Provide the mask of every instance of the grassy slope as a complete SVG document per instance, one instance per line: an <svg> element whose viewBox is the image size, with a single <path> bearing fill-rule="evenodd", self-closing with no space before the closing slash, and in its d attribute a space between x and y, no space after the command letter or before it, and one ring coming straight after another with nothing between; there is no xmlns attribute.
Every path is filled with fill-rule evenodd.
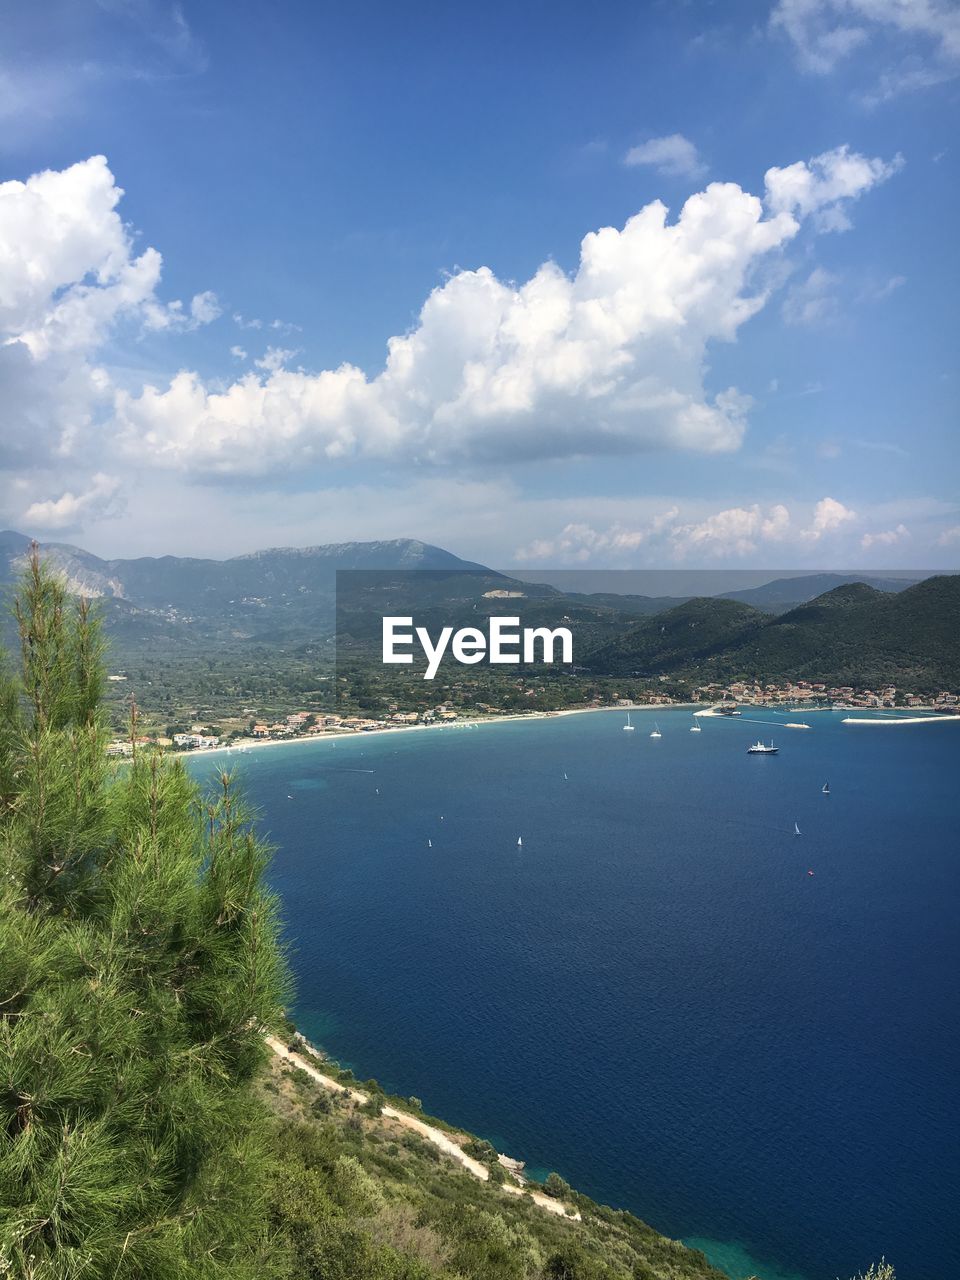
<svg viewBox="0 0 960 1280"><path fill-rule="evenodd" d="M384 1117L327 1092L302 1071L275 1060L263 1087L275 1117L276 1172L271 1197L271 1213L276 1235L272 1252L278 1275L294 1280L489 1280L725 1280L701 1255L663 1237L632 1215L605 1208L573 1193L584 1219L580 1224L546 1213L524 1197L507 1196L494 1183L484 1183L465 1172L429 1144Z"/></svg>

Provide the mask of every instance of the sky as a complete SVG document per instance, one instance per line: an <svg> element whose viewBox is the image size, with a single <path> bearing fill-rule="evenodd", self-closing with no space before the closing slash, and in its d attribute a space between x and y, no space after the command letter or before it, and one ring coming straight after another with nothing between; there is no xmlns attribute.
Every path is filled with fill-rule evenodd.
<svg viewBox="0 0 960 1280"><path fill-rule="evenodd" d="M0 1L0 526L112 556L169 554L227 556L264 548L411 536L499 567L957 568L960 561L957 202L960 5L953 0L649 0L645 3L328 3L131 0Z"/></svg>

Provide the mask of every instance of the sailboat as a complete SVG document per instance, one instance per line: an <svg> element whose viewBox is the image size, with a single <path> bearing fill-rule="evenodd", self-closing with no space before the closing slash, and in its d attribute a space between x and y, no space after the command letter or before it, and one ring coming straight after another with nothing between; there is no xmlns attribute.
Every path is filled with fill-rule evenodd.
<svg viewBox="0 0 960 1280"><path fill-rule="evenodd" d="M630 714L631 713L627 712L627 716L626 723L623 727L624 732L630 731L630 732L634 731L634 727L631 722Z"/></svg>
<svg viewBox="0 0 960 1280"><path fill-rule="evenodd" d="M568 776L566 772L563 773L563 778L565 781L568 780Z"/></svg>
<svg viewBox="0 0 960 1280"><path fill-rule="evenodd" d="M702 732L702 728L696 720L695 721L692 727L691 725L690 732L693 733L698 733Z"/></svg>
<svg viewBox="0 0 960 1280"><path fill-rule="evenodd" d="M655 723L654 730L650 733L649 737L658 739L662 737L661 731L659 730L659 726Z"/></svg>
<svg viewBox="0 0 960 1280"><path fill-rule="evenodd" d="M428 838L428 848L432 848L432 840Z"/></svg>
<svg viewBox="0 0 960 1280"><path fill-rule="evenodd" d="M795 820L794 829L794 833L796 836L800 836L801 832L798 824Z"/></svg>
<svg viewBox="0 0 960 1280"><path fill-rule="evenodd" d="M518 837L517 844L518 848L522 847L522 836Z"/></svg>
<svg viewBox="0 0 960 1280"><path fill-rule="evenodd" d="M829 782L825 782L822 788L822 794L829 795L830 793L830 789Z"/></svg>

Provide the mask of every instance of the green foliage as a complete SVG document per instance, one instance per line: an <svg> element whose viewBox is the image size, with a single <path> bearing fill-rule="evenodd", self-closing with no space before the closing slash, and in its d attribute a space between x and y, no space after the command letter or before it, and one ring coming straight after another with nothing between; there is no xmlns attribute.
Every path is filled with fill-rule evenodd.
<svg viewBox="0 0 960 1280"><path fill-rule="evenodd" d="M698 599L644 620L628 632L598 647L584 660L593 671L607 675L641 672L645 674L669 673L695 681L746 679L764 681L801 679L873 689L890 682L905 690L932 692L960 687L960 576L941 576L925 580L898 593L882 592L860 583L843 585L774 618L732 600Z"/></svg>
<svg viewBox="0 0 960 1280"><path fill-rule="evenodd" d="M528 1197L509 1193L497 1179L481 1182L441 1155L434 1145L407 1130L396 1140L395 1121L335 1107L318 1115L315 1100L323 1087L301 1081L287 1065L275 1064L273 1077L281 1083L269 1099L279 1114L273 1143L275 1162L270 1206L274 1251L274 1280L327 1280L331 1277L362 1277L367 1280L542 1280L555 1276L579 1280L725 1280L701 1255L665 1238L633 1216L606 1209L578 1196L584 1221L576 1223L542 1209Z"/></svg>
<svg viewBox="0 0 960 1280"><path fill-rule="evenodd" d="M261 1029L276 1022L287 979L277 943L276 906L261 880L268 857L227 777L203 804L181 766L141 753L111 781L104 755L99 626L85 603L74 607L34 556L20 592L17 614L22 656L20 681L3 680L0 744L0 1258L4 1275L35 1280L151 1280L259 1276L264 1243L265 1115L251 1088L266 1053Z"/></svg>
<svg viewBox="0 0 960 1280"><path fill-rule="evenodd" d="M543 1187L545 1193L559 1199L564 1199L569 1197L572 1190L569 1183L567 1182L554 1171L548 1174Z"/></svg>

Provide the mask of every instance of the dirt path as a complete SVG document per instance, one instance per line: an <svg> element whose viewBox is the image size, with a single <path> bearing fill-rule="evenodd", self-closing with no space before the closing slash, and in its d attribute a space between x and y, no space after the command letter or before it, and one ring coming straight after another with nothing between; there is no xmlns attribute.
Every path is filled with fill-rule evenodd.
<svg viewBox="0 0 960 1280"><path fill-rule="evenodd" d="M447 1134L413 1115L385 1104L382 1113L430 1142L480 1180L489 1181L489 1170L485 1165L471 1157ZM369 1101L369 1095L360 1089L347 1088L331 1077L322 1073L303 1056L292 1051L276 1037L266 1036L266 1042L278 1057L292 1063L325 1088L342 1093L345 1088L352 1100L362 1105ZM581 1221L579 1210L571 1212L559 1201L534 1190L532 1200L542 1209L572 1221ZM505 1181L501 1188L505 1193L520 1196L525 1194L524 1188Z"/></svg>

